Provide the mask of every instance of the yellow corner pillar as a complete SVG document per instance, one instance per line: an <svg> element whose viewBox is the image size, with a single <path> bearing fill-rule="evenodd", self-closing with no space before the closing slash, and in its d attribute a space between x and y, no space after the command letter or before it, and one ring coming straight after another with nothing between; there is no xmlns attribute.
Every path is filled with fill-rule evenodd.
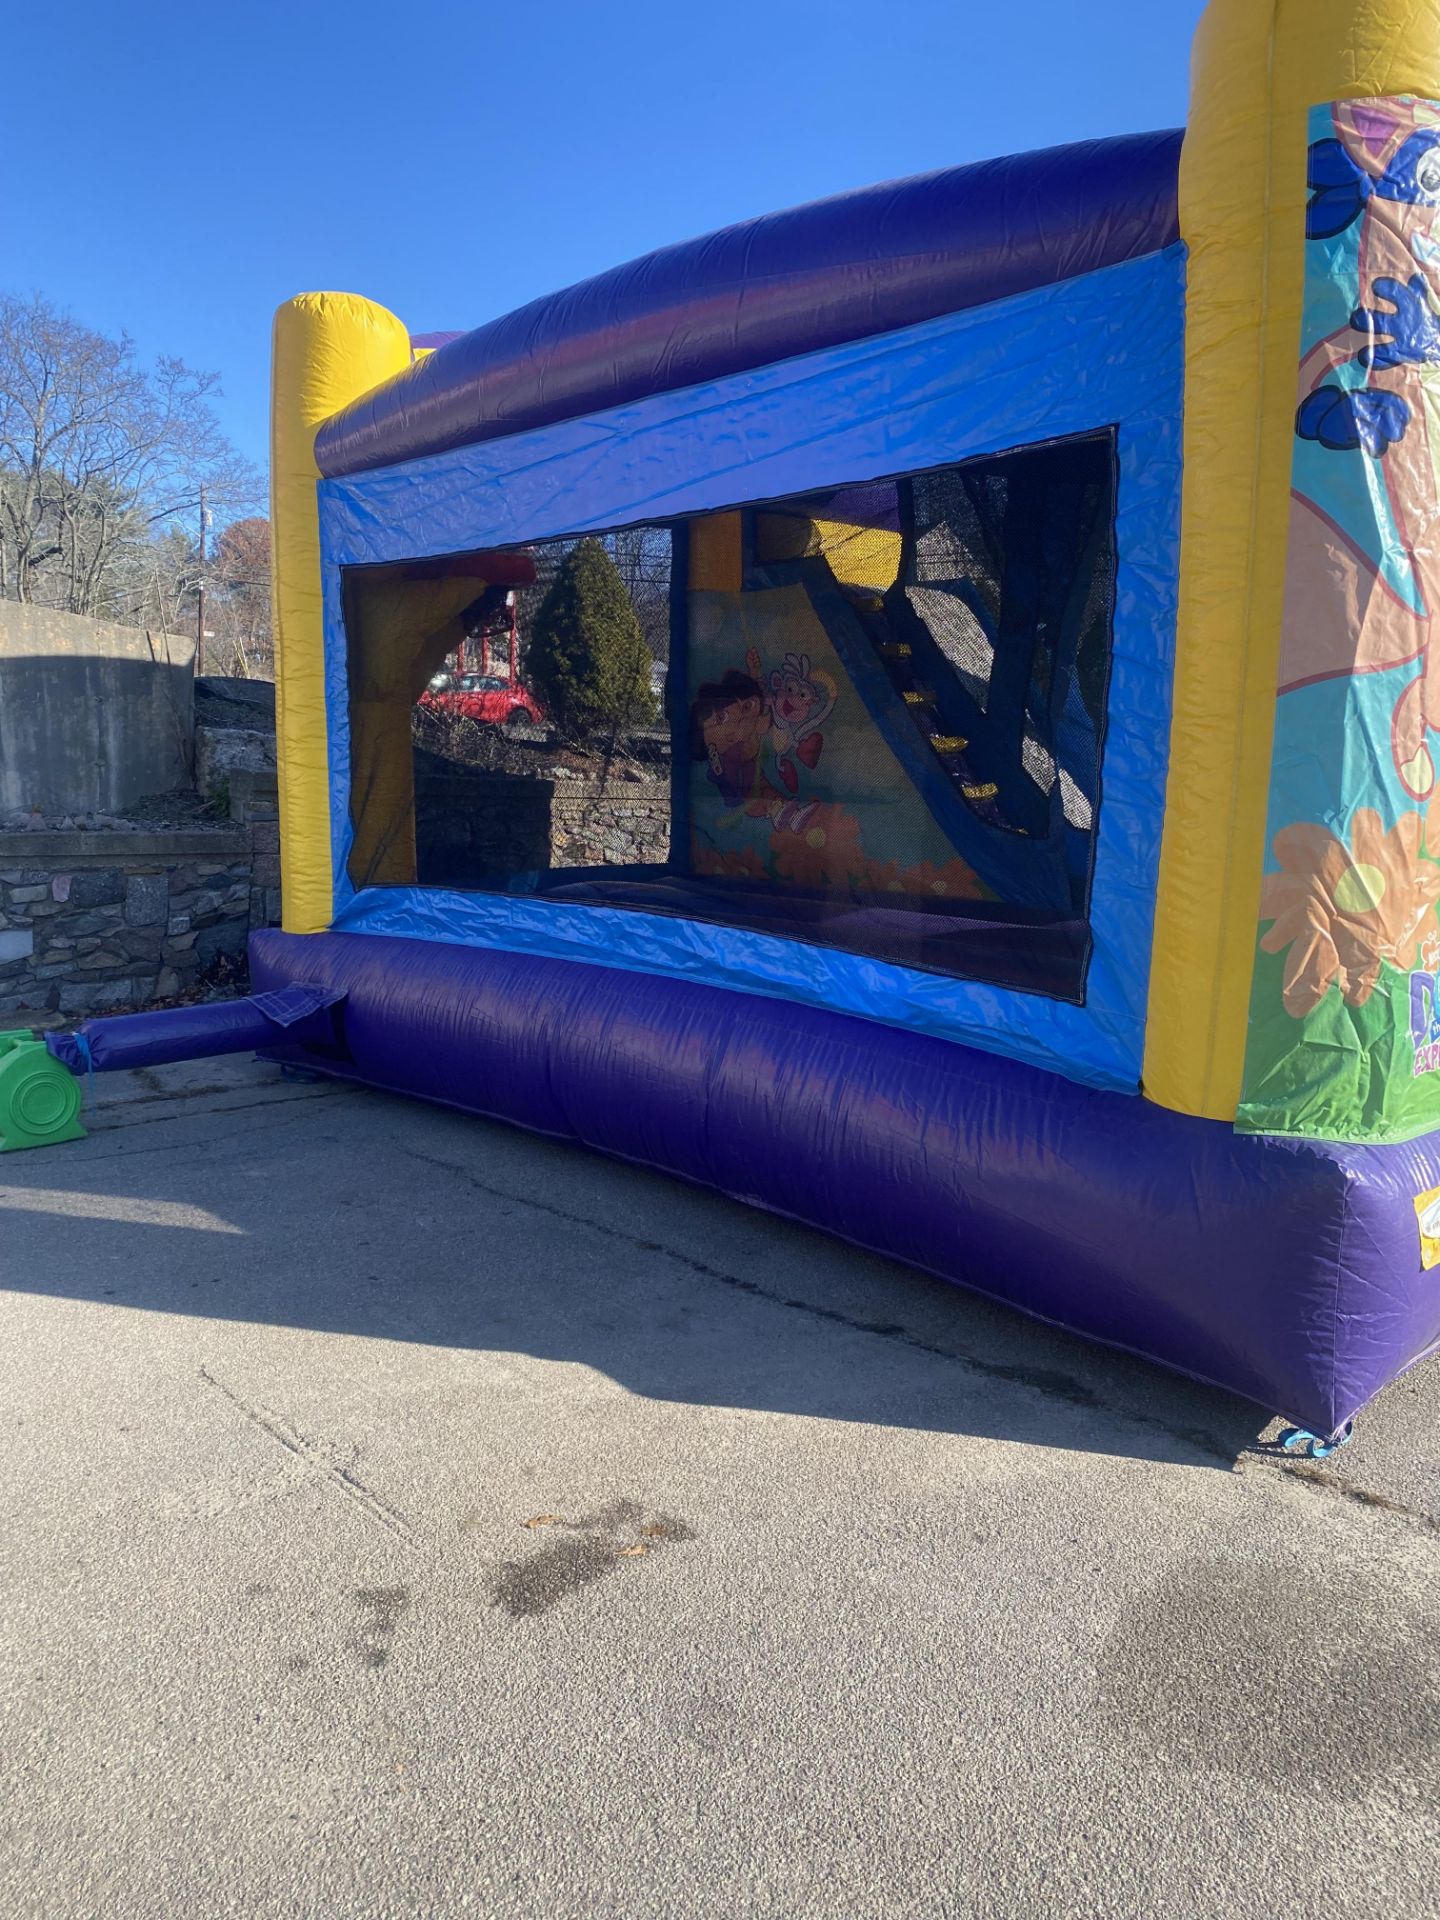
<svg viewBox="0 0 1440 1920"><path fill-rule="evenodd" d="M273 335L271 426L272 589L276 671L277 741L284 928L292 932L314 932L327 927L333 915L321 575L314 441L319 425L342 407L411 364L408 333L399 318L372 302L350 294L308 293L285 303L276 312Z"/></svg>
<svg viewBox="0 0 1440 1920"><path fill-rule="evenodd" d="M1180 226L1189 251L1181 563L1170 765L1153 954L1144 1083L1151 1099L1182 1111L1233 1121L1241 1086L1259 903L1286 561L1286 538L1303 278L1308 111L1331 100L1403 93L1440 97L1440 0L1210 0L1193 48L1191 113L1180 168Z"/></svg>

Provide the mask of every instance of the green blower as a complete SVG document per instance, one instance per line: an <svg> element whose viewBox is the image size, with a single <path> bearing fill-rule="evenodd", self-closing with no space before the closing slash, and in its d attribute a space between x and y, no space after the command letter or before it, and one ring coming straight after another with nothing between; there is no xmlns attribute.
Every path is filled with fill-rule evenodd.
<svg viewBox="0 0 1440 1920"><path fill-rule="evenodd" d="M85 1138L84 1130L78 1123L82 1089L79 1081L29 1029L0 1031L0 1153Z"/></svg>

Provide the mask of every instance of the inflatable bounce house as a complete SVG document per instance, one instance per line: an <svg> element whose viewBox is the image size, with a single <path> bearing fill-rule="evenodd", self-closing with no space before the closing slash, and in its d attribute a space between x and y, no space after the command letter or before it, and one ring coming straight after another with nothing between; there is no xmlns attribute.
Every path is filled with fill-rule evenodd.
<svg viewBox="0 0 1440 1920"><path fill-rule="evenodd" d="M1022 154L857 191L670 247L460 335L419 337L367 299L307 293L280 308L274 330L273 497L285 927L252 939L253 1001L158 1018L327 1073L497 1118L718 1189L1255 1399L1324 1452L1373 1393L1440 1340L1440 659L1428 651L1440 604L1440 9L1403 0L1213 0L1198 33L1190 127ZM660 714L636 691L629 741L567 738L575 764L645 744L660 802L646 835L600 832L566 852L495 817L527 782L510 768L465 859L434 860L414 745L414 705L486 603L518 607L520 659L581 557L611 595L644 572L649 598L587 644L643 647L666 679ZM119 1063L151 1044L134 1021L99 1021L49 1051L74 1065Z"/></svg>

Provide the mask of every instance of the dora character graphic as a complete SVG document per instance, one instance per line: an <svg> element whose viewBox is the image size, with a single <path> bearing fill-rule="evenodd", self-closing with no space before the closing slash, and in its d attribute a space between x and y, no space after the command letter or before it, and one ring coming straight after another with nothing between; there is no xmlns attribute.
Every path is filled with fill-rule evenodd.
<svg viewBox="0 0 1440 1920"><path fill-rule="evenodd" d="M797 827L813 808L798 806L766 778L761 756L774 725L767 696L755 674L730 668L719 681L702 683L692 704L690 718L690 749L692 761L708 763L708 775L733 817L743 814L789 829Z"/></svg>

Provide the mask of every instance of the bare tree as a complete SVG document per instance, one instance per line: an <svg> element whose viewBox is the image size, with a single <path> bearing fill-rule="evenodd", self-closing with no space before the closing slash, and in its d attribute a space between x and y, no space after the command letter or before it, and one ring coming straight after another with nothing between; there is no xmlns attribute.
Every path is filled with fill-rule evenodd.
<svg viewBox="0 0 1440 1920"><path fill-rule="evenodd" d="M221 531L207 573L208 587L207 612L215 637L205 656L222 670L240 677L267 676L274 670L271 631L270 569L271 538L269 521L262 517L248 517L233 522Z"/></svg>
<svg viewBox="0 0 1440 1920"><path fill-rule="evenodd" d="M670 633L671 536L668 527L641 525L606 535L604 540L629 595L642 628L652 659L661 666L668 662Z"/></svg>
<svg viewBox="0 0 1440 1920"><path fill-rule="evenodd" d="M218 376L196 372L177 359L161 357L150 370L138 364L132 341L93 332L37 294L27 300L0 295L0 594L82 613L112 612L152 590L147 581L162 563L153 529L183 512L196 510L202 482L213 507L234 512L258 500L260 476L227 442L211 409Z"/></svg>

